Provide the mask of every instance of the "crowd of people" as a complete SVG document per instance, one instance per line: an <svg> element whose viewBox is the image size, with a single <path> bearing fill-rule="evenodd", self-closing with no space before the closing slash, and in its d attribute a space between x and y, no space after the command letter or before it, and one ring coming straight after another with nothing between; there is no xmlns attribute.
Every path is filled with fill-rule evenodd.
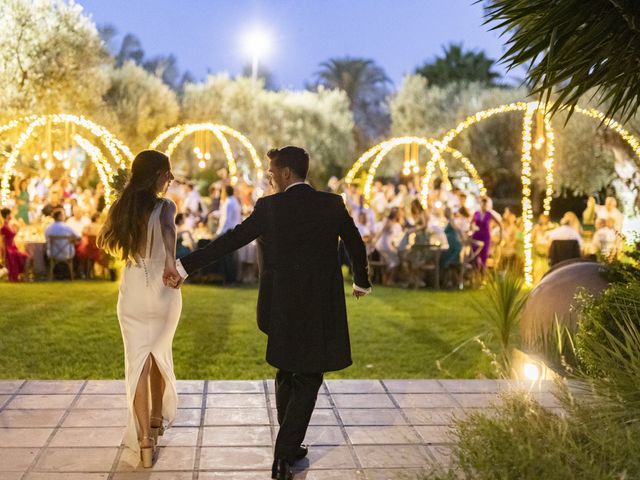
<svg viewBox="0 0 640 480"><path fill-rule="evenodd" d="M417 187L410 184L375 181L367 198L357 185L343 187L333 178L325 189L342 195L366 245L374 280L381 284L420 287L427 285L459 288L482 281L488 269L523 269L523 219L507 208L501 214L496 211L489 197L453 186L447 187L437 179L425 202ZM36 177L29 180L18 180L9 205L2 209L0 253L3 274L11 281L34 278L44 264L67 262L79 278L90 278L98 268L114 274L114 261L99 250L96 243L106 205L104 188L100 183L93 189L74 188L66 177L52 183ZM201 194L201 185L186 180L173 182L166 195L177 205L176 227L178 235L176 255L180 258L236 226L251 213L258 197L270 193L268 184L256 186L242 179L232 186L226 170L220 170L218 180L209 185L206 196ZM589 255L609 257L618 253L622 247L621 234L623 215L618 209L614 197L607 197L603 205L598 205L595 198L591 196L580 220L574 212L566 212L557 225L547 215L541 215L533 229L534 276L538 279L558 259ZM253 242L235 254L225 258L192 280L218 279L226 283L257 282L257 247ZM350 262L343 250L344 265ZM41 252L33 245L41 245Z"/></svg>

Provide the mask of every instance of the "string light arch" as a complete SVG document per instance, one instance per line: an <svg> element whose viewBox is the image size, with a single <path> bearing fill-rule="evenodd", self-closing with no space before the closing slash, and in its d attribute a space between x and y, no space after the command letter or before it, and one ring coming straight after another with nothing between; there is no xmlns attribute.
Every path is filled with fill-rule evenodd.
<svg viewBox="0 0 640 480"><path fill-rule="evenodd" d="M111 194L110 183L117 168L127 168L133 159L130 149L114 135L105 128L81 116L63 113L38 116L30 116L17 119L0 126L0 135L21 128L17 140L2 167L0 182L0 203L5 204L9 198L11 177L17 173L15 167L20 159L21 152L36 130L44 127L49 144L47 151L43 152L44 168L51 171L54 159L63 161L64 169L68 168L66 164L68 160L59 151L51 152L51 126L61 124L65 124L65 136L72 140L65 146L72 151L76 146L87 154L95 166L101 181L105 187L105 199L107 206L111 204ZM101 148L91 141L89 137L99 140L102 146L110 155L105 156ZM83 135L76 133L76 128L82 129Z"/></svg>
<svg viewBox="0 0 640 480"><path fill-rule="evenodd" d="M241 133L225 125L210 123L195 123L191 124L184 124L173 127L158 135L151 143L149 148L156 149L167 142L165 152L169 157L187 136L194 135L197 144L193 151L197 158L199 168L204 169L211 158L210 147L210 140L206 134L210 132L220 145L226 159L232 185L238 182L237 164L233 151L229 143L227 136L234 138L245 148L251 159L257 180L261 180L264 175L262 163L255 149L249 140Z"/></svg>

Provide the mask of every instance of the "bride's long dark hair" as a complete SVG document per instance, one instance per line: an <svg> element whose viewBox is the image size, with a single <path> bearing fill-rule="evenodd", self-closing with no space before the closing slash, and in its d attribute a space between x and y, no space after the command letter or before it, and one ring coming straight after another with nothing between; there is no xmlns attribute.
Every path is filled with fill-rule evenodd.
<svg viewBox="0 0 640 480"><path fill-rule="evenodd" d="M139 250L148 218L155 206L158 198L156 188L159 177L171 170L169 159L164 153L153 150L146 150L138 153L132 164L130 179L109 210L106 221L98 236L97 241L98 246L114 256L119 257L126 261L135 259L135 255Z"/></svg>

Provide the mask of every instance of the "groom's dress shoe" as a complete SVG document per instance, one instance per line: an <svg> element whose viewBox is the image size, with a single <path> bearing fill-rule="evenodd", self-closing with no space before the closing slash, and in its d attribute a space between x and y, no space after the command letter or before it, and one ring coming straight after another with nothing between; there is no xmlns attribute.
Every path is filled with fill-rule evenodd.
<svg viewBox="0 0 640 480"><path fill-rule="evenodd" d="M291 469L291 465L285 460L280 459L276 459L273 464L272 471L272 479L281 480L293 480L293 475Z"/></svg>
<svg viewBox="0 0 640 480"><path fill-rule="evenodd" d="M300 460L306 457L308 453L308 447L304 446L300 446L296 454L296 460Z"/></svg>

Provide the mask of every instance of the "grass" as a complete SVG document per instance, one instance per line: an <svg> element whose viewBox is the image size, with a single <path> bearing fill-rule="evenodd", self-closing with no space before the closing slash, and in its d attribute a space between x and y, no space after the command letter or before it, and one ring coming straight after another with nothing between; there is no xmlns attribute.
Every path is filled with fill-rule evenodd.
<svg viewBox="0 0 640 480"><path fill-rule="evenodd" d="M118 289L117 283L76 281L26 284L0 283L0 378L63 379L100 379L123 378L123 347L115 311ZM474 341L449 356L458 345L483 331L483 323L471 305L479 292L438 292L376 287L372 295L358 301L347 298L354 365L344 371L331 373L328 378L473 378L492 374L489 361ZM266 338L257 328L255 320L256 289L187 285L183 289L183 312L174 342L174 362L177 378L238 379L271 378L275 370L264 362ZM440 368L435 363L446 356Z"/></svg>

